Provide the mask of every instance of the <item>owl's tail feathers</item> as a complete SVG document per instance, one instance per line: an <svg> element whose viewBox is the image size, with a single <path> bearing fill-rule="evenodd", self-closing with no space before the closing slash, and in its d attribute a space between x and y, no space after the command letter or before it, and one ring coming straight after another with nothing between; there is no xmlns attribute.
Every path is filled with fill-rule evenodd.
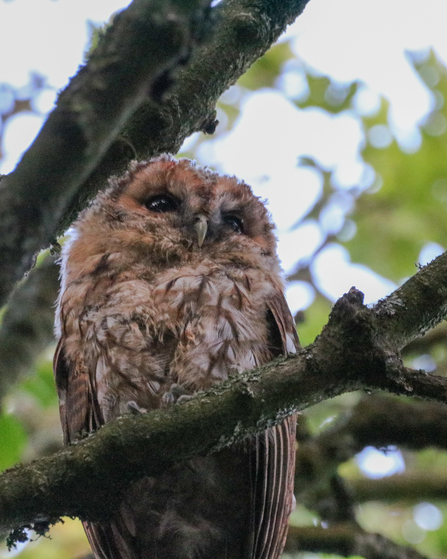
<svg viewBox="0 0 447 559"><path fill-rule="evenodd" d="M138 550L134 549L134 540L124 522L120 519L105 523L92 522L83 522L84 529L96 559L139 559L140 556Z"/></svg>
<svg viewBox="0 0 447 559"><path fill-rule="evenodd" d="M280 424L257 436L255 458L254 463L252 512L253 534L252 549L250 553L250 559L279 559L282 553L287 535L289 517L293 507L293 487L295 464L296 438L296 414L286 419Z"/></svg>

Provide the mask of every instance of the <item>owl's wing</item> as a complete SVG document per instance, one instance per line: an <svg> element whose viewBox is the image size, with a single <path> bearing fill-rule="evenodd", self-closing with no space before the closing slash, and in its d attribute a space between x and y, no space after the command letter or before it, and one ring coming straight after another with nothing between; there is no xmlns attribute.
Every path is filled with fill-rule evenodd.
<svg viewBox="0 0 447 559"><path fill-rule="evenodd" d="M300 344L293 318L284 295L281 291L277 290L267 301L267 306L269 310L267 318L269 329L269 340L274 356L285 355L289 353L295 353L300 348Z"/></svg>
<svg viewBox="0 0 447 559"><path fill-rule="evenodd" d="M65 444L69 444L78 437L96 430L104 423L101 411L97 401L93 378L87 367L81 362L74 364L66 360L64 349L64 338L62 337L59 341L54 357L53 368L60 405L60 414Z"/></svg>
<svg viewBox="0 0 447 559"><path fill-rule="evenodd" d="M250 559L278 559L285 544L289 516L293 506L293 485L295 465L296 429L296 415L292 415L276 426L256 437L256 448L251 454L252 466L251 470L252 482L252 494L251 501L253 529L253 540ZM267 302L268 309L269 343L274 356L296 352L299 346L299 342L292 316L282 292L278 291Z"/></svg>

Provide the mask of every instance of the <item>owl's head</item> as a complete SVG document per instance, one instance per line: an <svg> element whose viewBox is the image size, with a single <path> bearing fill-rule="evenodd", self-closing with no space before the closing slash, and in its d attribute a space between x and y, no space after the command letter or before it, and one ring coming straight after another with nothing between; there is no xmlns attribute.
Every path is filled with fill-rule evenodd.
<svg viewBox="0 0 447 559"><path fill-rule="evenodd" d="M220 259L226 258L240 259L240 264L270 266L277 267L276 240L273 230L274 226L264 205L252 192L249 186L233 177L225 176L199 166L187 159L176 160L171 155L163 155L146 162L133 162L124 176L110 178L110 188L99 194L91 206L83 212L75 226L77 240L83 242L84 250L95 250L97 255L101 250L132 251L147 259L170 262L172 266L176 260L204 258ZM263 263L253 261L261 259Z"/></svg>

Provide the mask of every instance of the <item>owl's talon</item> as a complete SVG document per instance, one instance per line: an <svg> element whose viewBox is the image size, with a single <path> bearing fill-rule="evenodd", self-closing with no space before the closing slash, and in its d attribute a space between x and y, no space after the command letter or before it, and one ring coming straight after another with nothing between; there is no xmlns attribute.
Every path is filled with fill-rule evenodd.
<svg viewBox="0 0 447 559"><path fill-rule="evenodd" d="M184 394L180 396L179 396L176 402L177 404L179 403L183 403L192 399L193 399L194 395L190 394Z"/></svg>
<svg viewBox="0 0 447 559"><path fill-rule="evenodd" d="M165 393L162 398L162 404L164 407L168 407L174 404L181 403L190 400L193 396L192 392L184 388L184 386L175 383L171 385L171 386L168 392Z"/></svg>
<svg viewBox="0 0 447 559"><path fill-rule="evenodd" d="M127 404L128 411L132 414L135 415L139 415L145 413L147 413L148 409L142 408L134 401L129 401Z"/></svg>

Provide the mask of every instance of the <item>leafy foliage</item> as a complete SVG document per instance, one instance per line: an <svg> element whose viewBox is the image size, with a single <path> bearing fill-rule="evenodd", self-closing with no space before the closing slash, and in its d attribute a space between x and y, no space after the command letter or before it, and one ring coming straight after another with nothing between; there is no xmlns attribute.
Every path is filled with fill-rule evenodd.
<svg viewBox="0 0 447 559"><path fill-rule="evenodd" d="M380 187L375 183L370 192L365 192L357 201L353 216L357 226L357 234L347 245L354 260L364 263L387 277L398 281L414 273L420 251L427 242L436 242L443 245L447 236L447 223L445 217L447 198L447 161L445 155L447 147L447 138L444 134L447 110L443 100L447 95L447 70L432 54L428 60L415 68L422 74L431 68L439 76L436 85L431 88L437 102L436 107L421 128L421 146L415 153L404 153L394 139L387 148L377 148L367 142L362 154L364 158L375 170ZM376 126L387 126L387 106L384 100L380 112L373 117L363 119L366 135Z"/></svg>
<svg viewBox="0 0 447 559"><path fill-rule="evenodd" d="M27 441L26 433L21 423L13 414L3 413L0 417L0 446L1 450L0 457L0 469L2 470L10 467L20 460Z"/></svg>

